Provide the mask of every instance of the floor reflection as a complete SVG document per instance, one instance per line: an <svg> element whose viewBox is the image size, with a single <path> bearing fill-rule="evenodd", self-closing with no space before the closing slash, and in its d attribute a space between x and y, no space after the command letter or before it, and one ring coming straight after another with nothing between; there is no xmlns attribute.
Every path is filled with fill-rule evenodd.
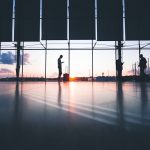
<svg viewBox="0 0 150 150"><path fill-rule="evenodd" d="M116 94L117 92L117 99L116 97L117 102L117 106L118 118L119 125L123 127L124 125L124 100L123 87L123 83L121 82L117 82L116 85L117 85L117 89Z"/></svg>
<svg viewBox="0 0 150 150"><path fill-rule="evenodd" d="M19 88L19 84L17 81L16 86L15 92L14 103L14 117L13 121L14 119L14 124L18 125L19 124L20 114L20 107L19 109L20 102L20 98L19 100L20 94Z"/></svg>
<svg viewBox="0 0 150 150"><path fill-rule="evenodd" d="M122 82L114 83L81 82L67 83L53 83L49 82L45 83L37 83L0 83L5 89L1 88L0 95L0 140L3 144L2 149L7 149L4 147L8 146L8 149L23 150L29 149L44 150L47 148L58 149L67 149L71 150L82 149L91 150L94 146L98 150L105 147L108 149L129 150L139 147L140 149L145 145L148 147L150 135L150 116L149 95L150 83L120 83ZM74 148L66 147L68 146L72 146ZM81 146L80 148L75 145Z"/></svg>
<svg viewBox="0 0 150 150"><path fill-rule="evenodd" d="M48 110L55 109L60 109L65 112L65 111L75 115L89 119L97 122L115 126L118 125L124 127L130 127L128 126L134 127L134 125L139 126L143 125L150 126L150 117L149 94L149 83L123 83L119 82L115 84L113 83L70 83L52 83L39 83L35 84L29 83L16 83L15 88L14 94L10 91L12 97L14 96L14 113L10 113L14 115L14 121L18 126L20 120L24 118L29 121L34 122L34 120L38 120L38 115L42 112L44 112L45 116L49 116ZM8 104L11 100L11 97L8 98ZM42 118L44 116L41 114ZM33 118L33 120L30 119Z"/></svg>
<svg viewBox="0 0 150 150"><path fill-rule="evenodd" d="M142 121L144 125L145 123L145 119L148 113L148 98L149 100L148 95L148 90L147 83L145 82L141 82L140 85L140 89L141 93L140 91L141 97L141 111Z"/></svg>
<svg viewBox="0 0 150 150"><path fill-rule="evenodd" d="M92 92L91 96L92 104L91 102L92 110L92 114L94 118L95 116L95 103L94 90L94 82L90 83L92 84L91 89L92 87L91 94Z"/></svg>
<svg viewBox="0 0 150 150"><path fill-rule="evenodd" d="M61 84L62 83L58 82L58 106L61 107L63 105L61 104L62 98L62 91Z"/></svg>

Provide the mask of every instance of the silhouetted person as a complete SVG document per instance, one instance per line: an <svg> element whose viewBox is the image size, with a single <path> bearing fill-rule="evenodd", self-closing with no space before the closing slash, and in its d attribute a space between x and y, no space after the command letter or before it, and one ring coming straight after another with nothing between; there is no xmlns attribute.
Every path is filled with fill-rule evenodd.
<svg viewBox="0 0 150 150"><path fill-rule="evenodd" d="M58 70L59 72L58 77L58 81L62 80L61 79L62 71L62 63L63 63L65 62L61 62L61 60L63 57L63 55L60 55L59 59L58 57Z"/></svg>
<svg viewBox="0 0 150 150"><path fill-rule="evenodd" d="M123 64L118 58L116 61L116 67L117 75L118 79L121 79L122 76Z"/></svg>
<svg viewBox="0 0 150 150"><path fill-rule="evenodd" d="M146 69L147 65L145 64L147 64L147 60L143 57L143 54L140 54L140 61L139 65L140 69L140 76L142 77L146 75L144 71Z"/></svg>

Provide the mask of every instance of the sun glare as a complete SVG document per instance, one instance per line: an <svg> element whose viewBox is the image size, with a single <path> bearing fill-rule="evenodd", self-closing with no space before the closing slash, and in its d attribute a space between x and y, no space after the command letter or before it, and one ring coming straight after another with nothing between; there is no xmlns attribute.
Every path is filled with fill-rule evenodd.
<svg viewBox="0 0 150 150"><path fill-rule="evenodd" d="M76 78L72 76L68 79L71 81L75 81L76 79Z"/></svg>

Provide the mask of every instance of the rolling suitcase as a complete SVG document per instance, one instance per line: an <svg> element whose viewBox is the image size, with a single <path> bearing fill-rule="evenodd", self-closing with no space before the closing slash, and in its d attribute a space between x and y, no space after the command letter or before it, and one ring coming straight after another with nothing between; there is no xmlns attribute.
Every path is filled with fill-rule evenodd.
<svg viewBox="0 0 150 150"><path fill-rule="evenodd" d="M63 74L63 81L69 81L69 75L70 74L67 73Z"/></svg>

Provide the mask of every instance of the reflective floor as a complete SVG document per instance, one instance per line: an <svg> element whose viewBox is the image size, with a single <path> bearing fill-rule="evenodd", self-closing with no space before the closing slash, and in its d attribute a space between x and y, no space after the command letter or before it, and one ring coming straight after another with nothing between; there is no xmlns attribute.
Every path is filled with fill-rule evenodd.
<svg viewBox="0 0 150 150"><path fill-rule="evenodd" d="M124 83L108 82L73 82L67 83L47 82L48 83L40 82L28 82L16 84L15 82L0 82L0 150L31 150L43 150L47 149L58 150L99 150L103 149L120 150L150 150L150 83L139 83L129 82Z"/></svg>

